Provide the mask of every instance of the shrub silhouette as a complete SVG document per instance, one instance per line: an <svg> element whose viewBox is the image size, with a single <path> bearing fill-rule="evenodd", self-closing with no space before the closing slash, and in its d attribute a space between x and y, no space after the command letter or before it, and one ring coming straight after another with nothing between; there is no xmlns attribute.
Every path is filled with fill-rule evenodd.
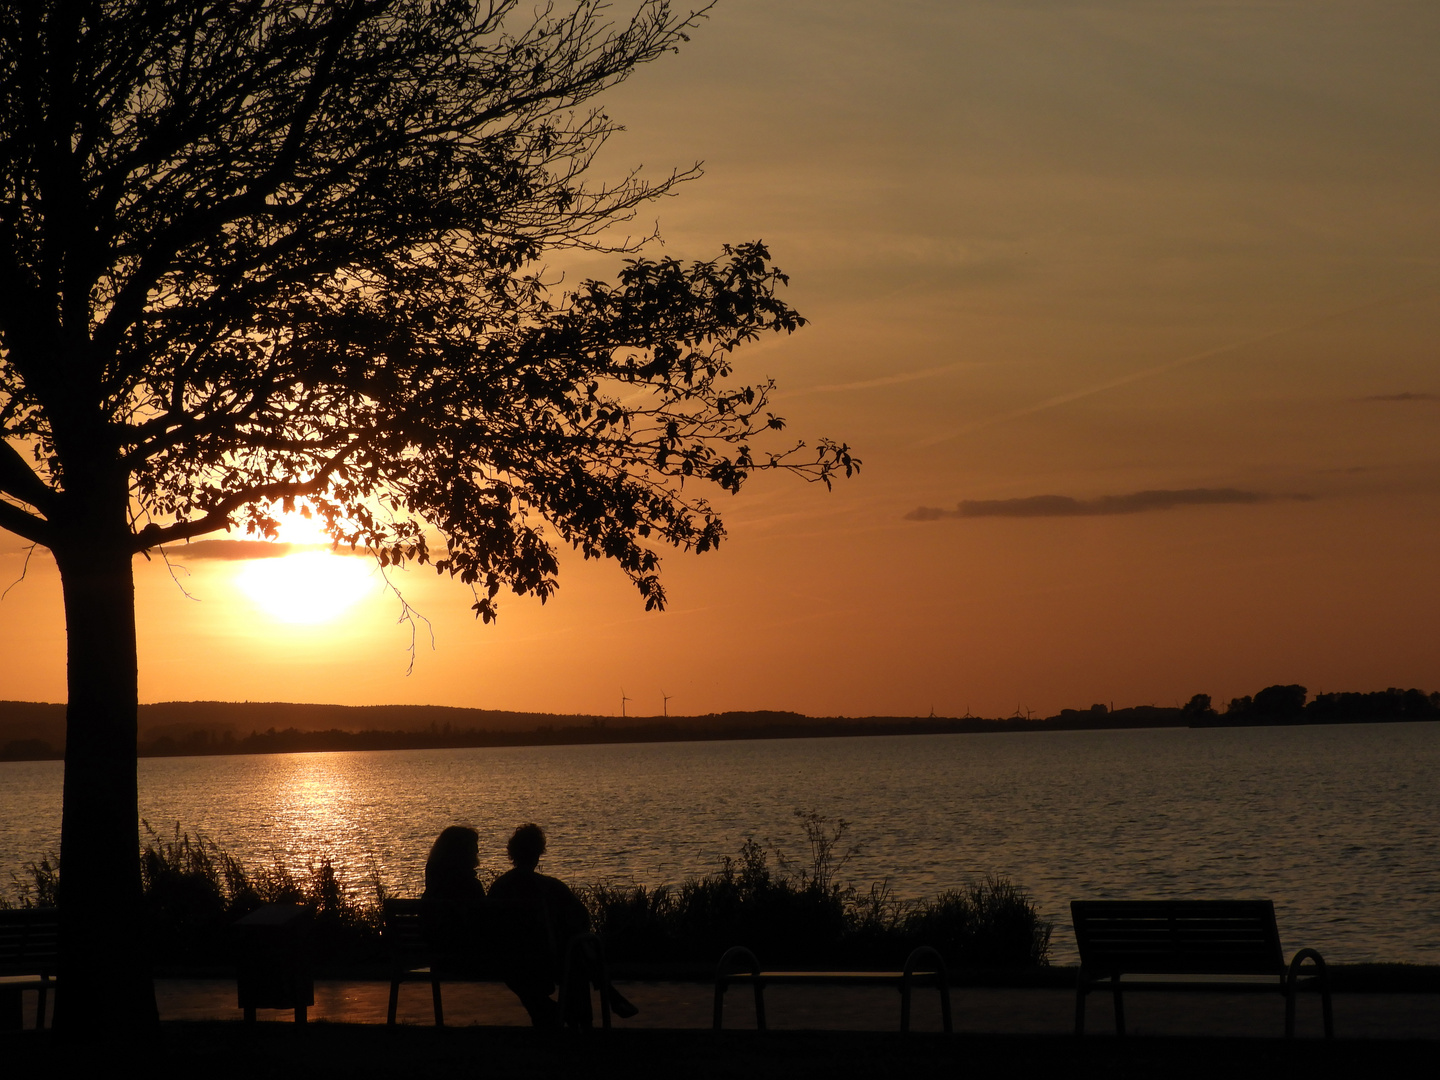
<svg viewBox="0 0 1440 1080"><path fill-rule="evenodd" d="M723 856L715 873L690 878L677 887L599 884L577 890L606 942L608 959L619 963L712 965L730 945L746 944L768 965L893 967L919 943L937 947L952 967L1014 968L1047 964L1051 925L1040 918L1024 889L995 875L924 901L896 900L887 879L862 890L837 876L859 848L845 845L849 824L812 813L799 813L809 858L803 866L748 837L735 856ZM298 903L312 908L311 948L320 968L379 966L383 955L380 933L384 892L376 866L362 888L350 888L326 858L297 877L279 858L252 871L208 837L176 829L164 838L144 823L149 837L139 855L145 914L143 942L158 969L228 968L233 959L232 924L265 903ZM48 858L25 866L23 875L11 874L15 901L0 901L2 906L53 906L59 885L59 866Z"/></svg>

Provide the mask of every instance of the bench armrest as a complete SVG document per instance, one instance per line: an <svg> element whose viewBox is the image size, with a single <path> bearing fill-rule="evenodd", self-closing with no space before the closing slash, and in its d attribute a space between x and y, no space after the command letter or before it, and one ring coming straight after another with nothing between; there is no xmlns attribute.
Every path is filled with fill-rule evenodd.
<svg viewBox="0 0 1440 1080"><path fill-rule="evenodd" d="M716 984L728 982L728 976L741 972L747 966L751 975L758 980L761 970L758 960L751 950L743 946L733 946L723 954L716 968Z"/></svg>
<svg viewBox="0 0 1440 1080"><path fill-rule="evenodd" d="M1325 962L1319 952L1313 949L1307 948L1298 951L1292 959L1287 969L1285 983L1286 1007L1286 1038L1293 1038L1295 1029L1296 989L1302 966L1307 959L1313 962L1317 986L1321 996L1324 1032L1327 1039L1334 1038L1333 1010L1329 977Z"/></svg>
<svg viewBox="0 0 1440 1080"><path fill-rule="evenodd" d="M1304 948L1297 952L1288 965L1285 979L1287 992L1293 992L1298 979L1302 972L1302 966L1307 959L1314 962L1314 973L1322 987L1328 990L1329 986L1328 969L1322 956L1318 951L1310 948Z"/></svg>

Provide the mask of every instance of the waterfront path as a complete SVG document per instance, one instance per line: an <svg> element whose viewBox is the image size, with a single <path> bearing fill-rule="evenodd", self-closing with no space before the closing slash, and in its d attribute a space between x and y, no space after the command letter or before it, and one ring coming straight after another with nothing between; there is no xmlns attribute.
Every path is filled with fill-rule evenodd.
<svg viewBox="0 0 1440 1080"><path fill-rule="evenodd" d="M1284 1002L1280 995L1208 994L1131 994L1126 1001L1128 1031L1137 1036L1273 1037L1283 1031ZM775 986L765 992L771 1030L893 1032L898 1026L899 994L885 987ZM1064 1035L1073 1030L1074 993L1064 988L955 988L951 989L956 1033L1015 1035ZM1440 1039L1440 993L1336 993L1334 1005L1336 1034L1343 1039ZM709 983L617 981L618 988L641 1008L639 1016L615 1024L624 1029L705 1029L710 1027L714 987ZM156 986L162 1021L239 1019L234 979L159 979ZM498 984L444 984L446 1026L524 1026L529 1022L514 995ZM375 981L317 980L312 1019L355 1024L384 1024L389 983ZM427 1026L433 1023L428 985L412 982L401 987L400 1023ZM727 1030L754 1028L753 1000L747 988L728 993L724 1018ZM1100 1039L1114 1031L1109 997L1092 993L1087 1008L1087 1030ZM915 992L915 1030L940 1030L938 996L923 987ZM1297 1033L1303 1038L1321 1035L1319 997L1304 995L1299 1002ZM261 1010L260 1018L284 1021L291 1014Z"/></svg>
<svg viewBox="0 0 1440 1080"><path fill-rule="evenodd" d="M409 984L401 994L401 1024L392 1030L384 1024L388 983L356 980L318 980L311 1023L298 1027L287 1013L262 1011L257 1025L242 1023L232 979L166 978L157 982L162 1027L121 1044L65 1040L29 1030L0 1039L0 1060L15 1076L200 1076L213 1080L285 1074L316 1080L364 1078L514 1076L563 1080L678 1076L686 1080L877 1080L888 1077L991 1077L1081 1080L1205 1080L1245 1078L1322 1080L1431 1074L1440 1046L1440 992L1356 992L1335 994L1336 1040L1320 1039L1319 1002L1302 1002L1298 1040L1283 1040L1283 1001L1248 995L1136 995L1126 1003L1131 1036L1121 1041L1108 1033L1109 1003L1092 994L1089 1037L1073 1038L1073 992L1063 988L955 988L956 1037L938 1035L938 1006L924 994L917 1003L915 1036L897 1034L898 996L889 988L774 987L767 994L772 1031L757 1034L745 994L727 1003L726 1030L718 1039L709 1029L712 988L705 982L616 981L643 1011L611 1032L534 1032L512 995L496 984L446 986L446 1029L431 1026L428 986Z"/></svg>

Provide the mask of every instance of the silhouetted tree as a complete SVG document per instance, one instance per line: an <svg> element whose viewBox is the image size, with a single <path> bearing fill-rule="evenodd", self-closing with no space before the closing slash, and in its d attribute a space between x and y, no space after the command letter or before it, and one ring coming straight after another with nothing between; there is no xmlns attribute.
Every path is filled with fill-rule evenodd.
<svg viewBox="0 0 1440 1080"><path fill-rule="evenodd" d="M1254 724L1269 724L1300 723L1304 721L1307 692L1305 687L1293 684L1283 685L1278 684L1264 688L1252 697L1248 695L1230 701L1225 717L1229 723Z"/></svg>
<svg viewBox="0 0 1440 1080"><path fill-rule="evenodd" d="M1253 709L1253 699L1249 694L1245 696L1231 699L1227 706L1225 717L1232 723L1239 721L1247 721L1249 716Z"/></svg>
<svg viewBox="0 0 1440 1080"><path fill-rule="evenodd" d="M373 548L381 560L427 562L473 586L475 612L489 622L501 587L546 598L555 587L557 541L620 564L651 609L664 604L653 544L705 552L724 534L697 481L735 492L756 468L789 469L821 483L856 466L843 444L752 450L752 437L782 426L767 410L768 387L732 384L731 350L764 331L794 331L803 321L774 295L785 280L758 243L729 248L713 263L629 260L614 285L586 281L561 296L545 283L541 258L558 247L601 247L602 233L689 174L587 187L583 174L615 124L587 102L645 62L675 48L696 18L650 0L617 26L591 1L533 10L510 0L350 0L199 5L185 0L0 0L0 527L51 550L62 579L68 638L68 726L62 835L62 1025L129 1024L155 1016L139 950L135 759L137 687L132 559L138 553L221 529L273 535L277 510L305 501L338 541ZM444 538L432 561L427 528Z"/></svg>
<svg viewBox="0 0 1440 1080"><path fill-rule="evenodd" d="M1307 695L1306 687L1294 684L1282 685L1277 684L1264 688L1254 696L1253 711L1265 722L1300 722L1303 718Z"/></svg>
<svg viewBox="0 0 1440 1080"><path fill-rule="evenodd" d="M1212 700L1210 694L1196 693L1181 709L1182 715L1186 722L1191 725L1207 722L1214 719L1217 715L1212 706Z"/></svg>

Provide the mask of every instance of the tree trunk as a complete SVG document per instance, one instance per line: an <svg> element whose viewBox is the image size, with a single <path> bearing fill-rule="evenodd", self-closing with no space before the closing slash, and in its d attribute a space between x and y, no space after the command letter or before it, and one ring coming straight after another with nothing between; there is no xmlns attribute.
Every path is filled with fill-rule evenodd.
<svg viewBox="0 0 1440 1080"><path fill-rule="evenodd" d="M132 558L122 502L119 521L98 527L92 519L85 535L55 551L62 579L68 643L68 701L61 844L59 983L56 998L56 1027L76 1035L142 1033L158 1023L153 981L143 943L144 917L138 850L136 751L137 747L138 681Z"/></svg>

